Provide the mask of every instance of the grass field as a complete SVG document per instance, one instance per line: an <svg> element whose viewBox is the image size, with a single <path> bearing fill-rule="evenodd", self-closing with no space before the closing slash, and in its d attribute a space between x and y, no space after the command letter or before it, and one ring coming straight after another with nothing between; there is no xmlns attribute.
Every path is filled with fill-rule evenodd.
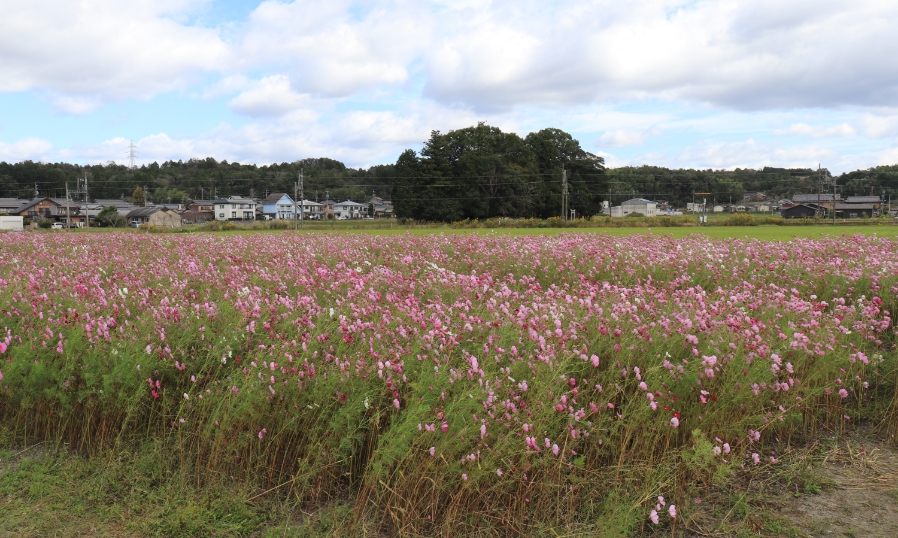
<svg viewBox="0 0 898 538"><path fill-rule="evenodd" d="M807 463L824 460L842 434L863 423L892 441L898 432L893 312L898 308L898 240L867 226L834 237L829 227L711 227L700 231L733 232L725 242L691 229L611 230L449 230L382 233L294 233L290 231L199 233L32 233L0 235L0 511L0 532L10 535L215 536L409 535L472 536L686 536L713 532L724 535L791 534L796 525L765 506L767 492L820 495L830 484ZM781 232L814 234L791 242ZM744 239L753 233L784 241Z"/></svg>

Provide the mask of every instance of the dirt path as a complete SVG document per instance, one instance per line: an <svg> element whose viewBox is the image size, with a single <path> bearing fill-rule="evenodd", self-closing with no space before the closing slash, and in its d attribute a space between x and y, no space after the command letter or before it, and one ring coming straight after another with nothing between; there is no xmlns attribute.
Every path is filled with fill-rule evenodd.
<svg viewBox="0 0 898 538"><path fill-rule="evenodd" d="M819 474L830 481L831 486L816 495L805 495L787 502L782 514L807 536L816 537L833 536L898 538L898 448L870 435L856 435L844 440L835 448L829 451L817 469Z"/></svg>

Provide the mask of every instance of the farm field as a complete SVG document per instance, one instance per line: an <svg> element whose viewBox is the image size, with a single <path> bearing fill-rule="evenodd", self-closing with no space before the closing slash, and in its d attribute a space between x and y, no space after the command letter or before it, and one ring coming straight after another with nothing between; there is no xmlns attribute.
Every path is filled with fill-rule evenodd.
<svg viewBox="0 0 898 538"><path fill-rule="evenodd" d="M438 535L442 536L780 534L816 532L763 508L772 494L822 495L839 482L811 466L837 452L849 463L864 459L844 443L860 426L888 454L898 433L893 314L898 302L898 245L891 228L860 227L835 236L831 227L717 227L632 233L634 229L604 229L596 233L489 233L289 233L155 234L137 233L36 233L0 235L0 509L13 516L0 523L0 534L44 536L58 525L69 535ZM886 458L870 483L885 481L884 499L898 498L887 482L892 459ZM743 238L770 232L769 241ZM737 235L712 238L711 229Z"/></svg>

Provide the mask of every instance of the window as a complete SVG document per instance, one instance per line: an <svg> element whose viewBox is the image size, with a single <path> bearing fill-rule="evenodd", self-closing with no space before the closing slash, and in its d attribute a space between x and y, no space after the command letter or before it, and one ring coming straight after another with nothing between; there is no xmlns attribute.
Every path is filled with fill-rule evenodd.
<svg viewBox="0 0 898 538"><path fill-rule="evenodd" d="M225 209L225 205L221 204L223 205L220 205L220 209Z"/></svg>
<svg viewBox="0 0 898 538"><path fill-rule="evenodd" d="M252 212L250 211L244 211L243 214L243 218L246 219L252 219Z"/></svg>
<svg viewBox="0 0 898 538"><path fill-rule="evenodd" d="M237 213L236 211L232 211L231 218L235 218L237 217Z"/></svg>
<svg viewBox="0 0 898 538"><path fill-rule="evenodd" d="M225 217L225 213L220 213L219 216L220 218L224 218Z"/></svg>

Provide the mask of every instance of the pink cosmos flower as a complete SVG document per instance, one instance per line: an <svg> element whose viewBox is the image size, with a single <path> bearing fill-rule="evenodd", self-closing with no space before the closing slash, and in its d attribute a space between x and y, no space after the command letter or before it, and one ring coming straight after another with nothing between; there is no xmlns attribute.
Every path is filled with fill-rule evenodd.
<svg viewBox="0 0 898 538"><path fill-rule="evenodd" d="M431 446L429 450L431 456L434 456L435 454L435 447Z"/></svg>
<svg viewBox="0 0 898 538"><path fill-rule="evenodd" d="M500 477L504 474L503 473L501 469L497 469L497 471L496 471L498 476Z"/></svg>
<svg viewBox="0 0 898 538"><path fill-rule="evenodd" d="M396 409L400 409L400 403L398 399L394 399L393 402L393 404Z"/></svg>
<svg viewBox="0 0 898 538"><path fill-rule="evenodd" d="M755 464L756 465L760 463L760 458L758 454L757 453L753 453L752 456L752 458Z"/></svg>
<svg viewBox="0 0 898 538"><path fill-rule="evenodd" d="M553 454L557 456L558 455L560 450L557 444L553 444L552 446L552 450Z"/></svg>
<svg viewBox="0 0 898 538"><path fill-rule="evenodd" d="M848 391L846 389L842 388L843 389L839 389L838 393L839 395L842 399L846 399L849 395Z"/></svg>
<svg viewBox="0 0 898 538"><path fill-rule="evenodd" d="M465 481L469 480L468 479L468 477L466 473L463 473L462 475L462 479Z"/></svg>
<svg viewBox="0 0 898 538"><path fill-rule="evenodd" d="M678 428L679 424L679 419L675 418L677 417L672 417L670 421L670 423L671 427L676 428Z"/></svg>
<svg viewBox="0 0 898 538"><path fill-rule="evenodd" d="M671 518L676 518L677 516L677 512L675 504L671 504L668 509L668 512Z"/></svg>
<svg viewBox="0 0 898 538"><path fill-rule="evenodd" d="M444 421L441 425L441 430L443 434L448 433L449 428L448 423Z"/></svg>
<svg viewBox="0 0 898 538"><path fill-rule="evenodd" d="M657 511L653 509L651 511L649 516L652 523L656 525L659 524L659 517Z"/></svg>

